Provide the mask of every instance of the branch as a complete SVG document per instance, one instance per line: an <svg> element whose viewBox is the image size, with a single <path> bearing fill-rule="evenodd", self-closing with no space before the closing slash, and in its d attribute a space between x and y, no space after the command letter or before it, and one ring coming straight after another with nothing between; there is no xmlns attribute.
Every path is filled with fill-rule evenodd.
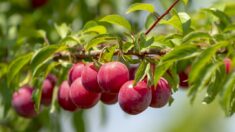
<svg viewBox="0 0 235 132"><path fill-rule="evenodd" d="M145 33L145 35L148 35L153 29L160 21L162 19L170 12L173 8L180 0L175 0L175 2L162 14L151 26Z"/></svg>
<svg viewBox="0 0 235 132"><path fill-rule="evenodd" d="M151 56L156 55L160 55L160 56L165 54L169 51L167 50L160 50L156 49L154 50L148 50L140 52L138 52L131 50L125 53L121 52L120 50L116 50L114 53L114 55L122 54L127 55L132 55L140 57ZM75 59L80 60L78 59L93 58L98 58L103 51L101 50L97 50L93 51L88 52L90 53L84 52L77 52L73 55L72 55ZM56 54L55 55L53 59L55 60L62 59L64 59L69 58L69 54L63 53L58 53Z"/></svg>

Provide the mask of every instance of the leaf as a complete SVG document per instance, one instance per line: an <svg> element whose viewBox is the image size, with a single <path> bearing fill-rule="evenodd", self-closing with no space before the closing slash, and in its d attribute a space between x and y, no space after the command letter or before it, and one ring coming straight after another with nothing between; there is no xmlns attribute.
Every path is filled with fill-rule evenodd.
<svg viewBox="0 0 235 132"><path fill-rule="evenodd" d="M42 89L41 86L43 85L40 85L40 88L35 89L32 96L33 96L33 98L35 105L35 109L38 113L40 111L41 97L42 93Z"/></svg>
<svg viewBox="0 0 235 132"><path fill-rule="evenodd" d="M223 12L217 9L213 8L209 9L203 9L206 11L214 15L215 16L226 26L230 25L232 22L229 16Z"/></svg>
<svg viewBox="0 0 235 132"><path fill-rule="evenodd" d="M119 15L110 15L106 16L103 18L99 20L105 22L106 22L117 25L121 26L125 28L130 31L132 30L131 25L125 18Z"/></svg>
<svg viewBox="0 0 235 132"><path fill-rule="evenodd" d="M155 88L159 80L170 67L173 63L171 62L167 62L165 63L161 63L163 64L156 65L155 69L158 69L154 71L154 82Z"/></svg>
<svg viewBox="0 0 235 132"><path fill-rule="evenodd" d="M134 3L136 4L132 4L128 9L126 13L128 14L129 13L140 10L147 11L150 13L153 13L154 11L154 6L152 4L146 3Z"/></svg>
<svg viewBox="0 0 235 132"><path fill-rule="evenodd" d="M184 4L187 5L188 4L188 0L183 0Z"/></svg>
<svg viewBox="0 0 235 132"><path fill-rule="evenodd" d="M160 24L164 24L171 25L181 32L185 34L186 34L192 30L190 29L191 23L191 18L187 13L183 12L178 12L180 13L175 13L175 15L168 20L164 20L160 21Z"/></svg>
<svg viewBox="0 0 235 132"><path fill-rule="evenodd" d="M96 26L95 26L88 28L82 32L85 32L83 33L94 32L99 34L103 34L107 33L107 31L105 27L103 26L98 25Z"/></svg>
<svg viewBox="0 0 235 132"><path fill-rule="evenodd" d="M24 55L17 58L10 63L8 70L7 79L8 85L9 87L10 83L20 71L30 60L31 59L33 54L31 53Z"/></svg>
<svg viewBox="0 0 235 132"><path fill-rule="evenodd" d="M198 90L203 89L207 84L210 80L213 75L215 75L216 71L220 64L221 63L213 64L215 63L211 63L209 64L205 67L202 68L196 79L193 83L191 83L189 94L191 97L192 95L191 101L194 101L195 98Z"/></svg>
<svg viewBox="0 0 235 132"><path fill-rule="evenodd" d="M83 112L84 114L83 110L79 110L81 111L74 112L73 117L73 125L76 131L77 132L86 132L85 123L84 119L83 118Z"/></svg>
<svg viewBox="0 0 235 132"><path fill-rule="evenodd" d="M145 29L148 29L154 22L157 18L158 14L157 15L154 11L154 13L152 13L148 15L146 20L145 23Z"/></svg>
<svg viewBox="0 0 235 132"><path fill-rule="evenodd" d="M223 90L222 87L224 86L225 82L224 82L226 78L225 70L224 70L220 69L222 70L217 70L213 80L211 82L208 86L207 91L206 97L203 99L203 103L209 104L210 103L213 101L218 93ZM224 67L223 63L221 63L222 65L221 67L224 69Z"/></svg>
<svg viewBox="0 0 235 132"><path fill-rule="evenodd" d="M161 63L172 62L177 61L188 58L192 57L198 54L198 52L197 54L198 49L196 45L181 45L175 48L170 52L165 55L161 58Z"/></svg>
<svg viewBox="0 0 235 132"><path fill-rule="evenodd" d="M135 74L134 85L136 85L136 83L137 83L145 77L145 70L147 66L147 64L148 64L145 60L141 62Z"/></svg>
<svg viewBox="0 0 235 132"><path fill-rule="evenodd" d="M100 58L101 60L101 62L110 62L112 59L116 49L117 49L117 45L116 45L109 47L105 48L104 52L102 53Z"/></svg>
<svg viewBox="0 0 235 132"><path fill-rule="evenodd" d="M224 46L228 45L228 42L220 42L208 48L201 53L196 59L193 63L192 65L192 69L189 75L189 82L191 83L195 82L195 81L200 75L202 69L209 63L211 59L215 54L217 50Z"/></svg>
<svg viewBox="0 0 235 132"><path fill-rule="evenodd" d="M54 26L57 32L62 39L65 38L70 31L71 29L64 23L60 25L55 24Z"/></svg>
<svg viewBox="0 0 235 132"><path fill-rule="evenodd" d="M53 54L56 54L54 53L59 52L64 50L68 47L67 46L63 44L58 44L60 45L50 45L42 48L37 51L33 56L31 62L31 70L32 68L33 72L37 72L34 70L39 68L37 67L39 67L49 60L50 59L52 58Z"/></svg>
<svg viewBox="0 0 235 132"><path fill-rule="evenodd" d="M123 52L126 53L134 47L134 44L129 42L127 42L123 44L122 47Z"/></svg>
<svg viewBox="0 0 235 132"><path fill-rule="evenodd" d="M7 64L1 63L0 64L0 78L6 74L8 69L6 68L8 68Z"/></svg>
<svg viewBox="0 0 235 132"><path fill-rule="evenodd" d="M92 47L96 47L98 44L105 43L106 41L106 44L108 40L109 41L117 40L117 37L112 36L108 34L101 34L103 35L98 35L98 36L90 40L85 46L86 51L90 50Z"/></svg>
<svg viewBox="0 0 235 132"><path fill-rule="evenodd" d="M209 33L198 31L194 31L196 32L192 32L188 34L183 38L182 43L184 44L189 42L190 41L197 39L207 38L208 39L212 39L211 35Z"/></svg>
<svg viewBox="0 0 235 132"><path fill-rule="evenodd" d="M225 90L226 90L223 95L223 103L226 115L229 116L230 116L234 113L234 109L233 108L235 104L234 100L235 98L234 99L235 85L235 72L233 72L233 73L228 76L230 77L227 77L227 78L224 85L222 89Z"/></svg>

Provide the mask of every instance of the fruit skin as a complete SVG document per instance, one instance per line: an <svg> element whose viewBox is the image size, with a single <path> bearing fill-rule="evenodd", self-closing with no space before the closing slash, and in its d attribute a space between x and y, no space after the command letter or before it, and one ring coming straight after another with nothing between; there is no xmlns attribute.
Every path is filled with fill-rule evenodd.
<svg viewBox="0 0 235 132"><path fill-rule="evenodd" d="M232 68L232 60L229 58L225 58L224 61L225 69L227 74L228 74L232 71L231 66Z"/></svg>
<svg viewBox="0 0 235 132"><path fill-rule="evenodd" d="M98 70L94 65L94 63L90 63L86 65L81 74L81 80L83 85L88 91L97 93L102 92L102 91L98 83L97 78Z"/></svg>
<svg viewBox="0 0 235 132"><path fill-rule="evenodd" d="M57 80L56 76L52 74L48 74L49 75L45 78L48 79L49 79L53 85L54 87L56 85L57 81Z"/></svg>
<svg viewBox="0 0 235 132"><path fill-rule="evenodd" d="M100 100L105 104L109 105L117 103L118 99L118 94L106 93L102 93L101 96Z"/></svg>
<svg viewBox="0 0 235 132"><path fill-rule="evenodd" d="M138 67L136 66L132 66L130 67L129 68L129 80L134 80L136 71Z"/></svg>
<svg viewBox="0 0 235 132"><path fill-rule="evenodd" d="M28 118L32 118L36 116L37 114L34 107L34 103L32 97L33 92L33 88L32 88L28 86L24 86L22 87L17 91L13 93L12 100L12 105L16 112L23 117Z"/></svg>
<svg viewBox="0 0 235 132"><path fill-rule="evenodd" d="M159 80L156 88L155 89L153 85L151 88L152 92L152 99L150 105L151 107L156 108L160 108L166 105L168 102L170 98L171 94L170 87L166 79L165 79L161 77L160 80Z"/></svg>
<svg viewBox="0 0 235 132"><path fill-rule="evenodd" d="M118 95L118 100L119 104L123 111L124 111L129 114L134 115L138 114L144 111L150 105L152 97L151 90L151 89L147 87L147 84L143 81L138 82L136 85L137 86L133 86L134 81L132 80L127 82L126 82L121 88Z"/></svg>
<svg viewBox="0 0 235 132"><path fill-rule="evenodd" d="M104 92L114 93L118 93L122 85L129 80L129 72L127 67L123 64L119 62L110 62L101 66L101 67L98 73L97 80L98 78L98 83L101 88Z"/></svg>
<svg viewBox="0 0 235 132"><path fill-rule="evenodd" d="M38 8L43 6L49 1L47 0L31 0L31 4L33 8Z"/></svg>
<svg viewBox="0 0 235 132"><path fill-rule="evenodd" d="M70 95L71 99L75 105L79 108L86 109L90 108L96 105L100 98L101 94L97 93L89 92L91 91L86 90L82 84L81 78L76 79L71 85L70 90Z"/></svg>
<svg viewBox="0 0 235 132"><path fill-rule="evenodd" d="M183 71L179 73L178 73L180 81L179 86L180 84L181 88L187 88L189 86L188 81L188 74L187 74Z"/></svg>
<svg viewBox="0 0 235 132"><path fill-rule="evenodd" d="M60 106L65 110L71 111L75 111L77 108L76 106L72 101L69 95L70 89L70 85L69 87L68 81L63 81L58 91L58 101Z"/></svg>
<svg viewBox="0 0 235 132"><path fill-rule="evenodd" d="M41 102L41 104L48 106L51 104L52 98L54 87L53 83L50 81L52 80L46 79L43 81L42 89Z"/></svg>
<svg viewBox="0 0 235 132"><path fill-rule="evenodd" d="M81 74L85 66L85 64L83 63L79 63L75 64L72 64L74 65L70 68L68 78L69 84L71 85L73 81L82 76L81 75Z"/></svg>

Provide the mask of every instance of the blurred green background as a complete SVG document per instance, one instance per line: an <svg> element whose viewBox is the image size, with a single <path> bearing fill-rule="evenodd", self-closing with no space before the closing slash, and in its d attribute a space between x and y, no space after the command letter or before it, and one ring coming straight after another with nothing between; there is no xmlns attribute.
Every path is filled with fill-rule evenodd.
<svg viewBox="0 0 235 132"><path fill-rule="evenodd" d="M146 14L141 12L129 15L124 14L129 5L138 2L146 2L154 4L156 10L160 15L174 0L50 0L44 5L34 9L31 4L31 0L0 0L0 65L1 69L0 76L0 90L1 94L0 99L0 132L33 131L48 132L46 131L65 132L83 131L92 132L180 132L234 132L235 130L233 123L235 120L234 116L226 119L217 101L209 105L202 105L200 98L191 106L186 94L188 90L180 90L174 95L175 101L171 107L165 107L161 109L154 109L150 108L139 115L133 116L126 115L119 107L118 104L111 106L105 106L100 103L95 107L89 110L71 113L61 110L51 113L49 112L49 108L44 111L36 118L32 120L20 118L10 109L5 116L4 111L7 107L10 108L10 98L9 92L5 89L6 85L6 81L2 75L6 72L6 68L10 61L18 55L38 48L43 43L47 41L51 43L55 43L60 40L55 28L59 25L65 23L70 26L74 32L79 31L86 22L109 14L119 14L123 15L130 20L137 30L143 29L144 25L143 18L146 18ZM190 0L188 6L180 4L175 9L179 11L185 11L190 14L193 14L202 8L211 7L211 6L221 8L226 4L231 4L231 7L235 7L235 0ZM231 12L230 16L234 16L235 12Z"/></svg>

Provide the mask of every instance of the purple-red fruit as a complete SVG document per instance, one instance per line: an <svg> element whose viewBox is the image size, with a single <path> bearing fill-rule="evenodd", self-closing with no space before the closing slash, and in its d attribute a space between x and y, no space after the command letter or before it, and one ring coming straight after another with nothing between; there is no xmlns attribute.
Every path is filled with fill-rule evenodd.
<svg viewBox="0 0 235 132"><path fill-rule="evenodd" d="M108 93L102 93L101 95L101 99L100 99L103 103L108 105L115 104L118 100L118 94Z"/></svg>
<svg viewBox="0 0 235 132"><path fill-rule="evenodd" d="M93 107L95 105L96 105L100 98L101 94L97 93L89 92L91 91L86 90L82 84L81 78L79 78L75 80L72 84L70 88L70 95L71 99L75 105L79 108L86 109Z"/></svg>
<svg viewBox="0 0 235 132"><path fill-rule="evenodd" d="M41 102L41 103L47 106L49 106L51 104L53 92L54 86L52 82L50 81L52 80L46 79L43 81L42 89Z"/></svg>
<svg viewBox="0 0 235 132"><path fill-rule="evenodd" d="M12 97L12 105L16 112L20 115L26 118L32 118L36 116L37 114L34 107L34 103L32 98L33 88L32 88L28 86L23 86L23 87L18 90L19 91L14 92L14 93Z"/></svg>
<svg viewBox="0 0 235 132"><path fill-rule="evenodd" d="M229 58L225 58L224 61L225 69L227 74L229 74L232 70L231 66L232 68L232 60Z"/></svg>
<svg viewBox="0 0 235 132"><path fill-rule="evenodd" d="M134 85L133 87L134 81L129 81L125 83L121 88L118 95L118 100L119 104L123 110L124 111L129 114L134 115L138 114L142 112L150 105L152 97L151 90L151 89L147 87L147 84L143 81L137 83L135 87Z"/></svg>
<svg viewBox="0 0 235 132"><path fill-rule="evenodd" d="M53 85L54 87L56 84L57 80L56 76L52 74L47 74L49 75L45 78L48 79L49 79Z"/></svg>
<svg viewBox="0 0 235 132"><path fill-rule="evenodd" d="M87 91L98 93L102 91L97 81L97 78L98 70L94 65L93 63L90 63L86 65L82 72L81 76L81 80L84 87L85 88L87 89L85 90L89 90Z"/></svg>
<svg viewBox="0 0 235 132"><path fill-rule="evenodd" d="M70 87L68 83L68 81L63 81L59 89L58 94L58 101L60 106L64 109L70 111L74 111L78 108L76 106L72 101L69 95L70 91Z"/></svg>
<svg viewBox="0 0 235 132"><path fill-rule="evenodd" d="M70 68L68 78L69 84L71 85L73 81L82 76L81 75L81 74L85 66L85 64L83 63L79 63L75 64L72 64L74 65Z"/></svg>
<svg viewBox="0 0 235 132"><path fill-rule="evenodd" d="M168 102L170 98L171 94L170 86L169 85L167 81L166 79L165 81L165 79L161 77L160 80L159 79L156 89L153 85L151 88L152 92L152 99L150 105L151 107L158 108L165 106Z"/></svg>
<svg viewBox="0 0 235 132"><path fill-rule="evenodd" d="M41 7L47 3L49 1L47 0L31 0L31 4L33 8L37 8Z"/></svg>
<svg viewBox="0 0 235 132"><path fill-rule="evenodd" d="M101 66L101 67L98 73L98 77L97 75L99 85L104 92L114 93L118 93L122 85L129 80L129 71L127 67L123 64L119 62L110 62Z"/></svg>
<svg viewBox="0 0 235 132"><path fill-rule="evenodd" d="M189 86L188 83L188 74L187 74L183 71L178 74L179 76L180 81L179 85L183 88L187 88Z"/></svg>
<svg viewBox="0 0 235 132"><path fill-rule="evenodd" d="M129 69L129 80L134 80L136 71L137 70L137 66L131 66Z"/></svg>

